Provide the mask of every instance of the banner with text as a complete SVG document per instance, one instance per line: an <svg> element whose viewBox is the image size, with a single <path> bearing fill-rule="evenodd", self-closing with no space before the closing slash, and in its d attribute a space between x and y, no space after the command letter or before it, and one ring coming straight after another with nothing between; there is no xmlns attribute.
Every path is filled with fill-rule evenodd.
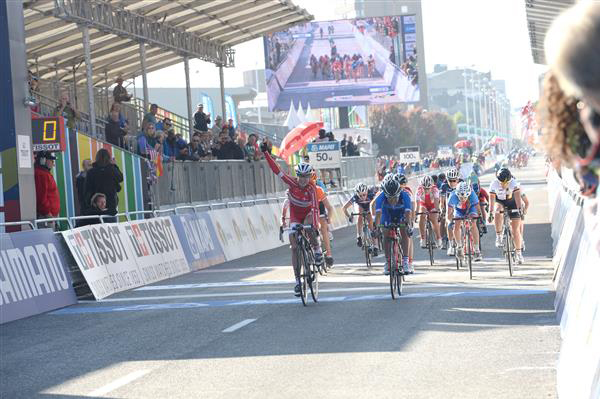
<svg viewBox="0 0 600 399"><path fill-rule="evenodd" d="M189 267L193 271L224 262L225 258L224 252L217 236L217 233L207 212L198 214L176 215L171 216L174 226L181 243L183 251L188 262Z"/></svg>
<svg viewBox="0 0 600 399"><path fill-rule="evenodd" d="M69 257L65 252L60 241L49 228L8 234L0 234L0 324L49 311L76 303L77 300L73 289L68 267L66 263Z"/></svg>

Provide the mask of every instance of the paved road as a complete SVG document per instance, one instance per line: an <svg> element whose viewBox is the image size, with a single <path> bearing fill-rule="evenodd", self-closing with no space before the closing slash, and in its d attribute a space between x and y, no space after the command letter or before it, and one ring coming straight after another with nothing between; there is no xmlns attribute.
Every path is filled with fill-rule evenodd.
<svg viewBox="0 0 600 399"><path fill-rule="evenodd" d="M293 287L288 248L281 248L240 259L148 287L115 295L101 303L82 303L54 313L42 315L0 326L0 398L64 397L163 398L215 397L276 397L542 398L555 397L555 368L560 342L553 309L551 250L546 198L540 160L535 167L517 171L534 205L528 217L526 231L526 264L517 267L512 279L489 235L484 244L485 262L476 265L472 282L465 270L457 271L450 259L437 252L441 264L431 267L424 262L425 254L418 249L415 275L407 277L404 296L395 302L390 299L387 279L381 275L382 258L376 258L377 270L366 271L354 242L353 227L335 233L335 254L338 264L321 283L321 303L304 307L290 294Z"/></svg>

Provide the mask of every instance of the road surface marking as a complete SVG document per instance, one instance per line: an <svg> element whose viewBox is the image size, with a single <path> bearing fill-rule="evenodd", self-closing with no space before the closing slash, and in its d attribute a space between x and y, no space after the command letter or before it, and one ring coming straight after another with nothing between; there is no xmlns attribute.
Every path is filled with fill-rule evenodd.
<svg viewBox="0 0 600 399"><path fill-rule="evenodd" d="M246 319L227 328L222 331L224 333L230 333L235 331L257 320L255 319Z"/></svg>
<svg viewBox="0 0 600 399"><path fill-rule="evenodd" d="M118 379L112 382L89 393L88 396L102 396L107 394L149 373L152 370L137 370Z"/></svg>
<svg viewBox="0 0 600 399"><path fill-rule="evenodd" d="M279 299L237 300L223 300L200 302L176 303L146 304L118 306L72 306L48 313L54 315L120 312L150 310L221 307L244 306L276 304L300 304L299 298L283 298ZM403 294L400 299L426 298L443 297L486 297L509 296L545 295L553 292L549 290L488 290L484 291L431 292ZM379 294L377 295L366 295L323 297L319 298L319 302L342 302L361 301L390 300L390 294Z"/></svg>

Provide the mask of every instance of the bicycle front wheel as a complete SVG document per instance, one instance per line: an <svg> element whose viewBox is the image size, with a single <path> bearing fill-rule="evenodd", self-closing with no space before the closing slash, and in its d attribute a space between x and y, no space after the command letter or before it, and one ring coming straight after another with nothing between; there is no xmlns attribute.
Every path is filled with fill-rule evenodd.
<svg viewBox="0 0 600 399"><path fill-rule="evenodd" d="M319 287L319 273L318 273L316 265L313 264L309 266L310 274L310 276L309 285L313 302L317 303L318 301Z"/></svg>
<svg viewBox="0 0 600 399"><path fill-rule="evenodd" d="M430 265L433 266L434 264L434 253L433 248L434 238L433 229L430 221L428 221L427 226L427 231L426 236L429 255L430 261Z"/></svg>
<svg viewBox="0 0 600 399"><path fill-rule="evenodd" d="M395 290L397 289L398 284L397 280L400 278L398 268L398 257L397 242L393 242L392 248L391 261L389 266L390 268L389 273L390 281L390 287L392 299L396 299L396 294Z"/></svg>
<svg viewBox="0 0 600 399"><path fill-rule="evenodd" d="M469 271L469 278L472 279L472 252L473 248L472 239L472 233L469 229L469 234L467 234L466 241L466 248L467 264Z"/></svg>
<svg viewBox="0 0 600 399"><path fill-rule="evenodd" d="M512 272L512 268L514 249L514 244L513 244L511 235L509 231L506 231L504 236L505 238L504 247L505 247L508 266L509 271L509 275L512 277L513 273Z"/></svg>
<svg viewBox="0 0 600 399"><path fill-rule="evenodd" d="M301 245L298 245L297 254L298 270L300 278L300 295L303 305L307 307L307 293L308 287L307 278L308 278L306 266L306 255Z"/></svg>

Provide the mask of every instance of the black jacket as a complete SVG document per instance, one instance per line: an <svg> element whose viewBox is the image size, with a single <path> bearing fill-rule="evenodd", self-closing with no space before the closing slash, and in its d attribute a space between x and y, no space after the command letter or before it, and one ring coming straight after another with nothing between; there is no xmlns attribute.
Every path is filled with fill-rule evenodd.
<svg viewBox="0 0 600 399"><path fill-rule="evenodd" d="M126 134L124 130L120 127L120 122L118 121L109 120L105 127L105 133L106 141L111 144L118 146L122 146L121 143L121 138Z"/></svg>
<svg viewBox="0 0 600 399"><path fill-rule="evenodd" d="M117 206L117 194L121 189L120 183L123 182L123 175L117 166L113 164L103 167L99 167L97 163L93 163L93 167L87 172L85 188L85 193L86 203L89 208L91 206L90 201L93 195L97 193L103 193L106 197L108 213L111 214L116 214Z"/></svg>
<svg viewBox="0 0 600 399"><path fill-rule="evenodd" d="M86 172L81 171L78 175L77 175L75 184L76 184L78 203L79 201L80 210L80 214L83 213L84 209L88 207L88 203L87 205L85 198L85 188Z"/></svg>
<svg viewBox="0 0 600 399"><path fill-rule="evenodd" d="M213 154L216 155L218 160L230 160L239 159L243 160L245 158L244 153L241 147L235 143L230 141L220 147L220 149L213 149Z"/></svg>
<svg viewBox="0 0 600 399"><path fill-rule="evenodd" d="M208 123L210 123L210 120L204 112L197 112L193 115L194 119L194 129L201 131L208 131Z"/></svg>

